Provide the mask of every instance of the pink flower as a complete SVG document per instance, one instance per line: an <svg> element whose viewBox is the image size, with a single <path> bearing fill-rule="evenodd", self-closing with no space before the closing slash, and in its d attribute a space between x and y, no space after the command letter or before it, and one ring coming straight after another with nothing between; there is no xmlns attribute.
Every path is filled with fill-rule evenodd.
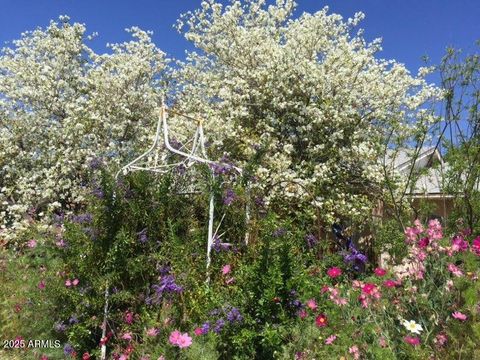
<svg viewBox="0 0 480 360"><path fill-rule="evenodd" d="M315 322L318 327L323 327L327 326L328 322L327 316L324 314L320 314L320 315L316 317Z"/></svg>
<svg viewBox="0 0 480 360"><path fill-rule="evenodd" d="M374 293L376 289L376 285L371 283L366 283L362 288L362 292L366 294L370 295Z"/></svg>
<svg viewBox="0 0 480 360"><path fill-rule="evenodd" d="M72 282L73 287L74 286L77 286L79 284L79 280L78 279L74 279Z"/></svg>
<svg viewBox="0 0 480 360"><path fill-rule="evenodd" d="M422 249L428 246L430 241L428 237L425 237L423 238L418 241L418 246L421 250Z"/></svg>
<svg viewBox="0 0 480 360"><path fill-rule="evenodd" d="M222 268L222 274L225 275L229 274L231 271L231 265L227 264L228 265L224 265Z"/></svg>
<svg viewBox="0 0 480 360"><path fill-rule="evenodd" d="M408 244L414 243L416 240L418 232L416 229L417 228L407 227L404 232L406 238L405 241Z"/></svg>
<svg viewBox="0 0 480 360"><path fill-rule="evenodd" d="M132 336L131 332L127 332L125 333L120 337L124 340L125 340L129 341L132 340Z"/></svg>
<svg viewBox="0 0 480 360"><path fill-rule="evenodd" d="M333 268L328 269L327 274L330 278L335 278L341 275L342 274L342 270L340 268L336 267L331 267Z"/></svg>
<svg viewBox="0 0 480 360"><path fill-rule="evenodd" d="M40 358L40 360L49 360L47 356L43 354Z"/></svg>
<svg viewBox="0 0 480 360"><path fill-rule="evenodd" d="M198 328L195 328L194 333L196 336L199 336L203 334L203 332L201 328L200 327L196 327Z"/></svg>
<svg viewBox="0 0 480 360"><path fill-rule="evenodd" d="M128 360L128 355L123 354L117 359L120 360Z"/></svg>
<svg viewBox="0 0 480 360"><path fill-rule="evenodd" d="M417 346L420 345L420 339L417 337L405 336L404 339L405 342L413 346Z"/></svg>
<svg viewBox="0 0 480 360"><path fill-rule="evenodd" d="M180 348L184 348L189 347L192 343L192 339L188 334L188 333L181 334L177 329L170 334L169 340L172 345L177 346Z"/></svg>
<svg viewBox="0 0 480 360"><path fill-rule="evenodd" d="M452 242L452 250L455 252L463 252L467 250L468 248L468 242L464 240L465 239L461 236L456 235L458 236L453 237Z"/></svg>
<svg viewBox="0 0 480 360"><path fill-rule="evenodd" d="M386 275L387 271L385 269L381 268L376 268L374 271L375 275L380 276L380 277Z"/></svg>
<svg viewBox="0 0 480 360"><path fill-rule="evenodd" d="M354 359L357 360L360 358L359 348L355 345L349 348L349 353L353 355Z"/></svg>
<svg viewBox="0 0 480 360"><path fill-rule="evenodd" d="M380 346L380 347L385 348L388 346L386 339L384 337L380 337L379 341L378 342Z"/></svg>
<svg viewBox="0 0 480 360"><path fill-rule="evenodd" d="M337 337L336 335L332 335L330 336L325 340L325 344L327 345L331 345L336 339Z"/></svg>
<svg viewBox="0 0 480 360"><path fill-rule="evenodd" d="M391 288L396 287L397 284L396 281L392 280L387 280L383 282L383 285L388 288Z"/></svg>
<svg viewBox="0 0 480 360"><path fill-rule="evenodd" d="M447 343L448 339L446 334L444 333L441 333L437 334L434 340L435 343L439 346L443 346Z"/></svg>
<svg viewBox="0 0 480 360"><path fill-rule="evenodd" d="M32 239L27 242L27 246L30 248L35 248L37 245L37 241L34 239Z"/></svg>
<svg viewBox="0 0 480 360"><path fill-rule="evenodd" d="M313 299L308 299L306 303L307 307L313 311L315 311L317 308L318 307L315 300Z"/></svg>
<svg viewBox="0 0 480 360"><path fill-rule="evenodd" d="M479 256L480 256L480 236L478 236L472 241L471 250L473 253Z"/></svg>
<svg viewBox="0 0 480 360"><path fill-rule="evenodd" d="M459 277L463 276L463 272L456 266L454 264L450 263L449 265L448 263L448 269L454 276Z"/></svg>
<svg viewBox="0 0 480 360"><path fill-rule="evenodd" d="M153 327L154 328L149 328L146 333L148 335L146 336L154 337L158 335L159 334L159 330L157 328Z"/></svg>
<svg viewBox="0 0 480 360"><path fill-rule="evenodd" d="M65 282L65 286L67 287L71 287L72 285L72 283L70 279L67 279Z"/></svg>
<svg viewBox="0 0 480 360"><path fill-rule="evenodd" d="M45 289L46 285L45 286L45 281L43 280L41 280L38 285L38 289L43 290Z"/></svg>
<svg viewBox="0 0 480 360"><path fill-rule="evenodd" d="M305 319L308 315L306 311L303 309L298 311L298 315L301 319Z"/></svg>
<svg viewBox="0 0 480 360"><path fill-rule="evenodd" d="M180 348L184 348L189 347L192 343L192 338L186 333L184 334L183 334L179 341L178 346Z"/></svg>
<svg viewBox="0 0 480 360"><path fill-rule="evenodd" d="M462 321L466 321L468 319L467 315L464 314L458 311L452 313L452 317L458 320Z"/></svg>
<svg viewBox="0 0 480 360"><path fill-rule="evenodd" d="M177 330L176 330L172 332L169 337L169 342L173 345L177 345L182 334Z"/></svg>
<svg viewBox="0 0 480 360"><path fill-rule="evenodd" d="M428 224L427 234L431 240L436 240L443 238L442 227L438 219L431 219Z"/></svg>
<svg viewBox="0 0 480 360"><path fill-rule="evenodd" d="M124 321L126 324L131 325L133 323L134 319L134 314L132 312L128 311L126 311L124 315Z"/></svg>

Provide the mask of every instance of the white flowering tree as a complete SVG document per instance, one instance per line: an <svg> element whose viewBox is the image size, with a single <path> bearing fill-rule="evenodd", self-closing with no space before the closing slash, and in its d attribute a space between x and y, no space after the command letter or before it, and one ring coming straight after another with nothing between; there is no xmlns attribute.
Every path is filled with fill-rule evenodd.
<svg viewBox="0 0 480 360"><path fill-rule="evenodd" d="M359 218L369 213L373 203L383 192L384 174L380 160L387 138L391 142L407 138L432 119L420 107L439 94L438 90L424 81L425 69L420 69L418 76L412 76L404 66L394 61L378 59L377 54L381 49L379 39L367 44L360 31L353 32L363 16L360 12L353 19L343 20L341 16L328 13L328 9L294 18L295 3L290 0L278 0L275 5L267 5L264 0L232 1L227 7L214 0L203 1L199 10L182 15L177 27L198 50L188 53L187 59L176 72L177 81L176 106L186 113L207 114L205 127L216 152L226 152L243 166L255 158L253 186L264 192L269 200L284 199L291 209L295 203L294 198L312 203L324 221L330 222L339 217Z"/></svg>
<svg viewBox="0 0 480 360"><path fill-rule="evenodd" d="M150 34L137 28L128 29L134 39L126 43L109 45L111 51L107 54L98 55L85 44L88 39L84 25L70 23L68 17L61 17L59 22L52 21L47 28L23 33L21 39L14 41L12 46L3 49L0 58L0 222L3 229L17 229L25 224L25 214L33 210L37 216L57 208L71 209L83 201L85 195L82 186L87 179L90 165L94 167L111 162L123 163L124 159L140 152L147 146L156 109L160 98L159 89L166 63L165 55L151 42Z"/></svg>

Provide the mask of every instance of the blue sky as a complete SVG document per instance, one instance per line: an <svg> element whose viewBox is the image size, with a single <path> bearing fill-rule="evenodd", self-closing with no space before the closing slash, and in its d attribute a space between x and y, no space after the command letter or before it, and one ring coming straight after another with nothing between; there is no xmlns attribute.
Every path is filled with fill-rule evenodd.
<svg viewBox="0 0 480 360"><path fill-rule="evenodd" d="M347 18L359 11L366 13L366 18L362 23L367 39L382 37L384 51L380 52L379 57L397 60L405 64L414 73L422 65L421 56L428 55L433 63L438 62L448 44L463 48L468 52L473 52L475 40L480 39L480 0L302 0L298 0L297 15L304 11L314 12L328 5L331 12L338 13ZM59 15L69 15L73 21L85 23L89 33L98 31L99 37L92 46L96 51L105 51L104 45L108 42L118 42L129 38L124 31L126 27L137 26L154 32L154 40L158 47L172 56L182 59L184 51L189 45L172 27L179 15L183 12L197 8L202 0L115 0L0 0L0 43L18 38L22 31L30 30L38 26L45 27L51 19L57 19Z"/></svg>

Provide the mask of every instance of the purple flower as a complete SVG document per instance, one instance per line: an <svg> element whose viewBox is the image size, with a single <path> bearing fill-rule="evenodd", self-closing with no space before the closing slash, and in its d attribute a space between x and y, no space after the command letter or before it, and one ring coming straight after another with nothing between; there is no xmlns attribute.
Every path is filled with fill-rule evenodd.
<svg viewBox="0 0 480 360"><path fill-rule="evenodd" d="M147 230L145 227L144 229L137 233L138 237L138 241L143 244L145 244L148 240L147 234L146 231Z"/></svg>
<svg viewBox="0 0 480 360"><path fill-rule="evenodd" d="M232 245L229 243L222 243L219 237L217 236L215 236L213 240L212 247L212 249L216 252L226 251L230 250L230 249Z"/></svg>
<svg viewBox="0 0 480 360"><path fill-rule="evenodd" d="M208 321L203 324L202 324L201 328L202 332L203 335L207 334L210 330L210 322Z"/></svg>
<svg viewBox="0 0 480 360"><path fill-rule="evenodd" d="M91 223L93 220L93 216L89 213L84 213L86 214L74 215L72 217L72 222L82 224L87 223Z"/></svg>
<svg viewBox="0 0 480 360"><path fill-rule="evenodd" d="M349 250L349 252L344 255L344 260L346 263L350 263L355 271L363 271L365 265L368 259L367 258L363 253L359 252L353 244L351 244Z"/></svg>
<svg viewBox="0 0 480 360"><path fill-rule="evenodd" d="M91 194L97 198L99 199L103 199L104 197L104 193L101 187L96 187L92 190Z"/></svg>
<svg viewBox="0 0 480 360"><path fill-rule="evenodd" d="M103 162L102 162L101 158L95 157L90 162L89 166L92 170L96 170L102 167L103 166Z"/></svg>
<svg viewBox="0 0 480 360"><path fill-rule="evenodd" d="M312 234L308 234L305 238L306 243L308 248L310 249L314 247L317 243L318 241L316 237Z"/></svg>
<svg viewBox="0 0 480 360"><path fill-rule="evenodd" d="M236 197L236 195L234 191L230 188L226 190L223 199L223 203L228 206L232 204Z"/></svg>
<svg viewBox="0 0 480 360"><path fill-rule="evenodd" d="M218 319L216 322L215 326L213 330L215 333L219 334L225 325L225 321L222 319Z"/></svg>
<svg viewBox="0 0 480 360"><path fill-rule="evenodd" d="M228 321L231 323L240 322L244 319L243 318L240 312L237 308L233 307L227 314L226 316Z"/></svg>
<svg viewBox="0 0 480 360"><path fill-rule="evenodd" d="M258 196L254 199L255 204L259 207L265 207L265 201L262 197Z"/></svg>
<svg viewBox="0 0 480 360"><path fill-rule="evenodd" d="M67 343L66 345L65 343L64 350L64 354L67 356L73 353L74 352L74 348L72 347L73 346Z"/></svg>
<svg viewBox="0 0 480 360"><path fill-rule="evenodd" d="M63 223L64 219L64 214L62 213L58 214L54 214L53 216L53 220L55 224L60 225Z"/></svg>
<svg viewBox="0 0 480 360"><path fill-rule="evenodd" d="M151 304L155 304L157 305L161 303L165 295L167 295L181 292L183 289L182 287L176 284L173 275L166 275L161 278L160 283L152 286L152 288L155 292L153 296L147 299L147 303Z"/></svg>
<svg viewBox="0 0 480 360"><path fill-rule="evenodd" d="M74 324L78 323L79 321L76 315L72 315L69 320L69 324L73 325Z"/></svg>

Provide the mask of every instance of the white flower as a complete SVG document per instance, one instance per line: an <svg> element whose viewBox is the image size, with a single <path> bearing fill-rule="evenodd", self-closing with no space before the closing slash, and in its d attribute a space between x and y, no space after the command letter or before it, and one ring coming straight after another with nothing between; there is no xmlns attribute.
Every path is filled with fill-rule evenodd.
<svg viewBox="0 0 480 360"><path fill-rule="evenodd" d="M417 334L420 334L421 331L423 331L423 329L421 325L416 323L414 320L409 320L411 321L404 320L402 324L409 332Z"/></svg>

